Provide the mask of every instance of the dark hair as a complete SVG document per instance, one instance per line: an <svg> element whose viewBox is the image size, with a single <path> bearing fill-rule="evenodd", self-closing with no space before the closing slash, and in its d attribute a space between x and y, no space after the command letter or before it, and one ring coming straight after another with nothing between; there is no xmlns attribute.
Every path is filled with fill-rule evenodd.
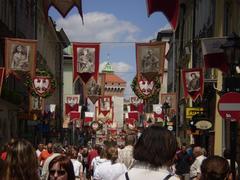
<svg viewBox="0 0 240 180"><path fill-rule="evenodd" d="M38 172L38 162L36 154L34 149L30 142L26 140L22 139L18 139L11 143L8 149L7 153L7 157L5 162L5 166L3 171L3 175L1 178L5 180L29 179L29 178L38 180L39 179Z"/></svg>
<svg viewBox="0 0 240 180"><path fill-rule="evenodd" d="M144 130L140 137L139 138L134 148L133 155L134 159L144 162L146 162L150 164L155 167L167 166L171 166L173 163L173 159L174 159L177 148L177 142L175 136L168 130L162 127L154 125L155 126L150 126Z"/></svg>
<svg viewBox="0 0 240 180"><path fill-rule="evenodd" d="M54 164L59 163L61 168L62 168L66 171L68 176L68 180L75 180L75 176L72 162L71 161L67 156L61 155L59 156L57 156L54 158L53 159L49 164L48 171L50 172L51 169ZM47 178L50 179L50 176Z"/></svg>
<svg viewBox="0 0 240 180"><path fill-rule="evenodd" d="M229 159L231 159L231 153L230 149L225 149L223 154L224 158Z"/></svg>
<svg viewBox="0 0 240 180"><path fill-rule="evenodd" d="M230 171L229 163L228 162L225 158L218 156L211 156L204 160L201 166L201 180L224 180L228 175Z"/></svg>

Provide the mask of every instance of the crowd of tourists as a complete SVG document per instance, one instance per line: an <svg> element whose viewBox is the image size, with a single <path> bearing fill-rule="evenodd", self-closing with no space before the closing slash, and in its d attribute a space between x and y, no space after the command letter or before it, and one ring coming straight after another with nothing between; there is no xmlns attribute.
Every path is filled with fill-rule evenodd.
<svg viewBox="0 0 240 180"><path fill-rule="evenodd" d="M229 159L231 155L228 150L225 150L224 157L216 156L207 156L207 152L199 145L188 146L183 143L179 149L176 138L173 133L162 127L154 125L144 129L139 137L132 135L126 136L125 147L118 147L116 143L110 142L103 145L97 145L84 147L70 146L63 146L59 143L39 144L36 150L28 140L20 139L14 139L9 142L1 152L0 169L0 179L3 180L79 180L160 180L185 180L189 179L194 180L229 180L233 178L231 173Z"/></svg>

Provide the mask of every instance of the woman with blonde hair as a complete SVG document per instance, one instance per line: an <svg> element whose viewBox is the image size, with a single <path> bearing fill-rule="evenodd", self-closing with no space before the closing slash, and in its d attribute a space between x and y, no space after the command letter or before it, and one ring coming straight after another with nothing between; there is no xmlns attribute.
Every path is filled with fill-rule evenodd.
<svg viewBox="0 0 240 180"><path fill-rule="evenodd" d="M31 180L29 179L39 180L38 163L37 157L34 149L30 142L27 141L23 139L19 139L12 142L9 147L7 152L7 156L4 165L3 175L1 177L2 180Z"/></svg>

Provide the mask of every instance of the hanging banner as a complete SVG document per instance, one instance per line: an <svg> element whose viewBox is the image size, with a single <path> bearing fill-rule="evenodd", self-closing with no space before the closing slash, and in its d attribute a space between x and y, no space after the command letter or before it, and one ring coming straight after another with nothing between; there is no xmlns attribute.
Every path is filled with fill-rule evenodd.
<svg viewBox="0 0 240 180"><path fill-rule="evenodd" d="M46 18L48 18L48 12L50 7L53 6L54 6L63 17L67 17L66 16L73 7L75 7L77 8L80 15L82 19L82 23L83 22L83 18L82 5L82 0L43 0L44 13Z"/></svg>
<svg viewBox="0 0 240 180"><path fill-rule="evenodd" d="M153 109L154 115L153 113L154 117L155 118L159 119L164 120L164 115L162 111L162 104L153 104Z"/></svg>
<svg viewBox="0 0 240 180"><path fill-rule="evenodd" d="M64 108L65 106L64 113L65 115L69 115L71 111L79 111L79 105L80 99L80 95L65 95L65 97L64 101L65 105Z"/></svg>
<svg viewBox="0 0 240 180"><path fill-rule="evenodd" d="M109 113L112 108L112 100L110 96L104 96L100 97L98 102L100 103L98 104L99 110L99 114L101 114L101 113L105 116Z"/></svg>
<svg viewBox="0 0 240 180"><path fill-rule="evenodd" d="M134 97L130 97L130 111L138 111L139 113L143 113L144 107L143 100L137 97L138 96L132 96Z"/></svg>
<svg viewBox="0 0 240 180"><path fill-rule="evenodd" d="M146 0L147 5L148 17L155 12L161 11L166 17L169 21L173 29L176 30L178 24L179 10L179 0L169 0L161 1L161 2L158 0Z"/></svg>
<svg viewBox="0 0 240 180"><path fill-rule="evenodd" d="M177 102L176 104L177 100L176 97L176 93L162 93L161 96L161 101L160 99L161 104L167 103L170 107L170 110L169 117L174 117L172 116L176 115L177 107Z"/></svg>
<svg viewBox="0 0 240 180"><path fill-rule="evenodd" d="M4 67L0 67L0 96L1 94L2 88L4 76L5 74L5 68Z"/></svg>
<svg viewBox="0 0 240 180"><path fill-rule="evenodd" d="M204 70L195 68L196 69L188 69L182 70L182 74L184 89L184 96L186 99L189 95L191 97L194 102L199 96L202 97L204 89L204 82L203 75L203 71Z"/></svg>
<svg viewBox="0 0 240 180"><path fill-rule="evenodd" d="M73 43L73 80L74 82L80 77L85 84L87 83L92 76L97 80L98 73L99 69L99 43Z"/></svg>
<svg viewBox="0 0 240 180"><path fill-rule="evenodd" d="M204 65L206 69L209 68L216 68L220 70L225 73L227 73L229 70L229 66L228 64L226 54L225 56L224 51L221 47L225 42L226 44L227 38L225 37L220 37L222 38L216 37L212 38L202 38L201 41L202 52L204 61Z"/></svg>
<svg viewBox="0 0 240 180"><path fill-rule="evenodd" d="M148 81L152 81L155 77L160 75L161 77L164 73L164 69L165 51L166 42L161 42L159 43L136 43L136 54L137 76L138 80L141 79L141 76L145 77Z"/></svg>
<svg viewBox="0 0 240 180"><path fill-rule="evenodd" d="M35 74L36 64L36 51L37 41L35 40L23 39L9 38L5 38L5 60L6 76L8 76L10 72L11 73L12 73L18 77L18 73L29 73L33 78Z"/></svg>
<svg viewBox="0 0 240 180"><path fill-rule="evenodd" d="M36 96L33 96L29 95L29 112L34 111L43 111L44 109L44 99L42 97L38 96L34 97Z"/></svg>
<svg viewBox="0 0 240 180"><path fill-rule="evenodd" d="M93 78L92 78L88 81L87 86L87 95L89 99L90 99L93 104L95 104L101 94L101 89L100 85L97 84L95 79Z"/></svg>
<svg viewBox="0 0 240 180"><path fill-rule="evenodd" d="M94 117L94 112L85 112L84 124L87 124L92 122Z"/></svg>
<svg viewBox="0 0 240 180"><path fill-rule="evenodd" d="M80 112L76 111L71 111L70 114L70 121L75 121L80 120L81 115Z"/></svg>

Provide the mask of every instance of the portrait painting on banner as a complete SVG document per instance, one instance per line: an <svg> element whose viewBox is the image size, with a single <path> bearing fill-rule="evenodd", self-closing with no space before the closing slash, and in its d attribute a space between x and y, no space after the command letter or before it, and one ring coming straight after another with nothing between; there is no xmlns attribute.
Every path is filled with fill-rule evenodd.
<svg viewBox="0 0 240 180"><path fill-rule="evenodd" d="M102 97L100 100L100 109L101 113L103 111L110 111L111 105L111 98L109 97Z"/></svg>
<svg viewBox="0 0 240 180"><path fill-rule="evenodd" d="M188 91L190 92L195 91L199 91L201 87L200 84L200 72L198 71L194 71L196 72L187 72L185 73L186 85Z"/></svg>
<svg viewBox="0 0 240 180"><path fill-rule="evenodd" d="M77 72L80 73L93 73L95 70L95 48L86 48L78 47L77 50Z"/></svg>
<svg viewBox="0 0 240 180"><path fill-rule="evenodd" d="M5 57L6 69L6 73L19 71L24 72L29 72L33 75L35 71L36 57L36 41L34 40L18 39L10 38L6 38L5 48Z"/></svg>
<svg viewBox="0 0 240 180"><path fill-rule="evenodd" d="M34 97L35 96L29 96L30 102L30 111L40 111L44 109L44 99L42 97L38 96Z"/></svg>
<svg viewBox="0 0 240 180"><path fill-rule="evenodd" d="M137 58L137 68L138 74L141 73L141 74L150 73L159 74L163 74L164 67L165 51L165 43L138 43L136 44Z"/></svg>
<svg viewBox="0 0 240 180"><path fill-rule="evenodd" d="M171 115L173 112L175 115L177 106L176 101L176 93L162 93L161 96L161 101L160 101L163 106L164 103L168 103L168 104L170 107L170 111Z"/></svg>

